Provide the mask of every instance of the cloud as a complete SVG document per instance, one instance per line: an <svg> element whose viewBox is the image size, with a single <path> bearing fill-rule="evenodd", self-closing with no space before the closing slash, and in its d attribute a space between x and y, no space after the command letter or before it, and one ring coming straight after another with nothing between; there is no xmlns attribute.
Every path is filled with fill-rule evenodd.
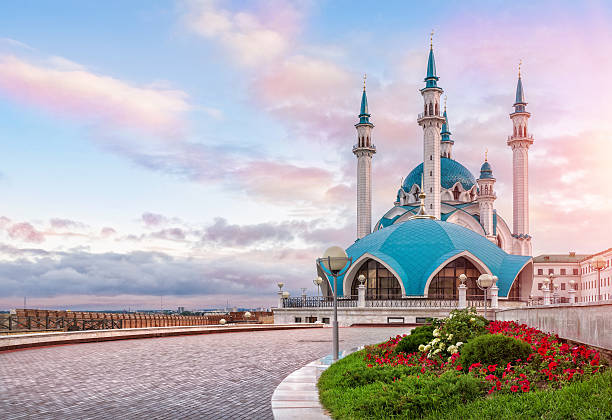
<svg viewBox="0 0 612 420"><path fill-rule="evenodd" d="M24 222L18 223L12 225L7 228L7 232L12 239L16 239L21 240L27 242L39 243L44 242L45 238L43 233L39 231L32 225L29 223Z"/></svg>
<svg viewBox="0 0 612 420"><path fill-rule="evenodd" d="M281 224L265 223L250 225L244 225L228 224L227 220L223 218L215 218L214 224L206 228L203 238L204 241L214 242L226 246L234 246L243 247L258 243L270 241L275 242L287 242L294 239L294 228L298 227L294 224L288 223Z"/></svg>
<svg viewBox="0 0 612 420"><path fill-rule="evenodd" d="M291 34L298 25L301 13L291 3L279 1L274 3L274 7L255 13L243 10L236 12L219 7L217 1L191 1L183 18L188 29L194 33L205 38L218 41L238 63L247 66L254 66L266 63L284 54L289 48L291 44Z"/></svg>
<svg viewBox="0 0 612 420"><path fill-rule="evenodd" d="M80 118L102 126L110 124L115 127L143 130L151 134L169 138L183 132L186 126L185 115L192 107L185 92L174 89L140 86L113 77L97 74L76 63L59 57L52 57L40 63L31 62L13 55L0 55L0 93L20 102L42 108L50 113L60 114L69 118Z"/></svg>
<svg viewBox="0 0 612 420"><path fill-rule="evenodd" d="M168 218L160 214L151 213L149 212L144 212L141 217L143 222L146 227L154 227L162 225L168 222Z"/></svg>
<svg viewBox="0 0 612 420"><path fill-rule="evenodd" d="M87 225L83 223L76 221L68 219L58 218L51 218L50 223L51 227L55 229L66 229L70 228L75 229L83 229L87 227Z"/></svg>
<svg viewBox="0 0 612 420"><path fill-rule="evenodd" d="M110 227L103 227L100 232L100 236L104 237L104 238L112 236L116 234L117 232L114 228Z"/></svg>

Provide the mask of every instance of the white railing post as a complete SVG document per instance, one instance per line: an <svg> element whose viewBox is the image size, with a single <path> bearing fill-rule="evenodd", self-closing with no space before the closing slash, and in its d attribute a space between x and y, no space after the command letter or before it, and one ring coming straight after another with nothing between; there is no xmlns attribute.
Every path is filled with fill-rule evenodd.
<svg viewBox="0 0 612 420"><path fill-rule="evenodd" d="M467 286L463 283L458 286L459 294L458 309L463 309L467 308Z"/></svg>
<svg viewBox="0 0 612 420"><path fill-rule="evenodd" d="M498 288L495 283L490 289L491 297L491 308L493 309L497 309L498 307L498 292L499 288Z"/></svg>
<svg viewBox="0 0 612 420"><path fill-rule="evenodd" d="M283 308L283 293L284 292L280 291L278 293L278 300L277 307L279 308Z"/></svg>
<svg viewBox="0 0 612 420"><path fill-rule="evenodd" d="M358 286L358 299L357 306L363 308L365 308L366 304L366 298L365 300L366 292L366 287L363 283Z"/></svg>
<svg viewBox="0 0 612 420"><path fill-rule="evenodd" d="M551 303L550 289L548 288L546 284L543 285L542 289L544 296L544 305L550 305Z"/></svg>

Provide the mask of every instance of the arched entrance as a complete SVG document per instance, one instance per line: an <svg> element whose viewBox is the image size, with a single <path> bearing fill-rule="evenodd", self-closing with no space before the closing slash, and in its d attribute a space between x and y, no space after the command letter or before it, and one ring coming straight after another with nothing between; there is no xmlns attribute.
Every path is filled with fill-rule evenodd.
<svg viewBox="0 0 612 420"><path fill-rule="evenodd" d="M431 281L428 291L428 299L458 300L458 287L460 283L459 276L464 273L468 278L466 282L467 290L467 300L479 299L482 300L484 296L484 292L477 287L476 280L482 274L469 260L464 257L459 257L449 263L437 273Z"/></svg>
<svg viewBox="0 0 612 420"><path fill-rule="evenodd" d="M401 287L398 280L384 265L373 259L369 259L364 262L355 275L351 287L351 296L356 297L358 293L358 288L359 284L358 277L363 274L366 278L366 299L370 300L389 299L400 299L402 296Z"/></svg>

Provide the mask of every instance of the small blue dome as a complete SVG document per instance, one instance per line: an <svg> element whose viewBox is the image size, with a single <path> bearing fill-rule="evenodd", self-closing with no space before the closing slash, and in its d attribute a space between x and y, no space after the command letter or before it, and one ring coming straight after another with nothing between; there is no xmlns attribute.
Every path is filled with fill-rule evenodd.
<svg viewBox="0 0 612 420"><path fill-rule="evenodd" d="M480 179L482 179L493 178L492 169L488 161L485 161L481 167L480 172Z"/></svg>
<svg viewBox="0 0 612 420"><path fill-rule="evenodd" d="M466 251L485 265L498 279L499 295L506 297L514 280L532 257L508 254L481 235L456 224L432 219L416 219L399 223L376 231L357 241L345 251L355 261L367 253L381 260L397 273L407 296L422 296L428 279L443 263Z"/></svg>
<svg viewBox="0 0 612 420"><path fill-rule="evenodd" d="M458 162L452 159L441 157L441 186L446 189L450 189L456 182L460 182L465 190L468 190L474 186L476 182L475 178L468 169ZM403 184L404 191L409 192L413 184L420 186L421 184L421 179L423 172L423 164L421 163L409 173Z"/></svg>

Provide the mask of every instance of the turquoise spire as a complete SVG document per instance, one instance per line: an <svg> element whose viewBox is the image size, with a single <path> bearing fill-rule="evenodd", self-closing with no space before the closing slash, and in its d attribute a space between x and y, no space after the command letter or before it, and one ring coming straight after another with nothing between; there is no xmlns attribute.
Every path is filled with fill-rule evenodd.
<svg viewBox="0 0 612 420"><path fill-rule="evenodd" d="M441 141L444 142L449 142L454 144L454 142L450 137L451 133L449 130L449 126L446 107L446 97L445 100L445 104L443 116L445 121L444 122L442 126L441 135L442 136Z"/></svg>
<svg viewBox="0 0 612 420"><path fill-rule="evenodd" d="M487 156L488 152L487 150L485 153L485 161L481 167L480 172L480 178L478 179L491 179L495 178L493 176L492 169L488 161L488 160Z"/></svg>
<svg viewBox="0 0 612 420"><path fill-rule="evenodd" d="M433 30L431 34L430 45L430 50L428 59L427 70L427 74L425 79L426 83L426 88L433 87L437 87L437 82L439 79L436 74L436 70L434 54L433 49Z"/></svg>
<svg viewBox="0 0 612 420"><path fill-rule="evenodd" d="M515 99L514 107L516 112L525 112L525 108L526 104L523 87L521 76L521 68L522 60L519 64L518 77Z"/></svg>
<svg viewBox="0 0 612 420"><path fill-rule="evenodd" d="M366 75L364 75L364 83L362 96L361 103L359 118L359 123L357 124L372 124L369 120L370 115L368 111L368 107L366 91L366 86L365 82L366 78Z"/></svg>

